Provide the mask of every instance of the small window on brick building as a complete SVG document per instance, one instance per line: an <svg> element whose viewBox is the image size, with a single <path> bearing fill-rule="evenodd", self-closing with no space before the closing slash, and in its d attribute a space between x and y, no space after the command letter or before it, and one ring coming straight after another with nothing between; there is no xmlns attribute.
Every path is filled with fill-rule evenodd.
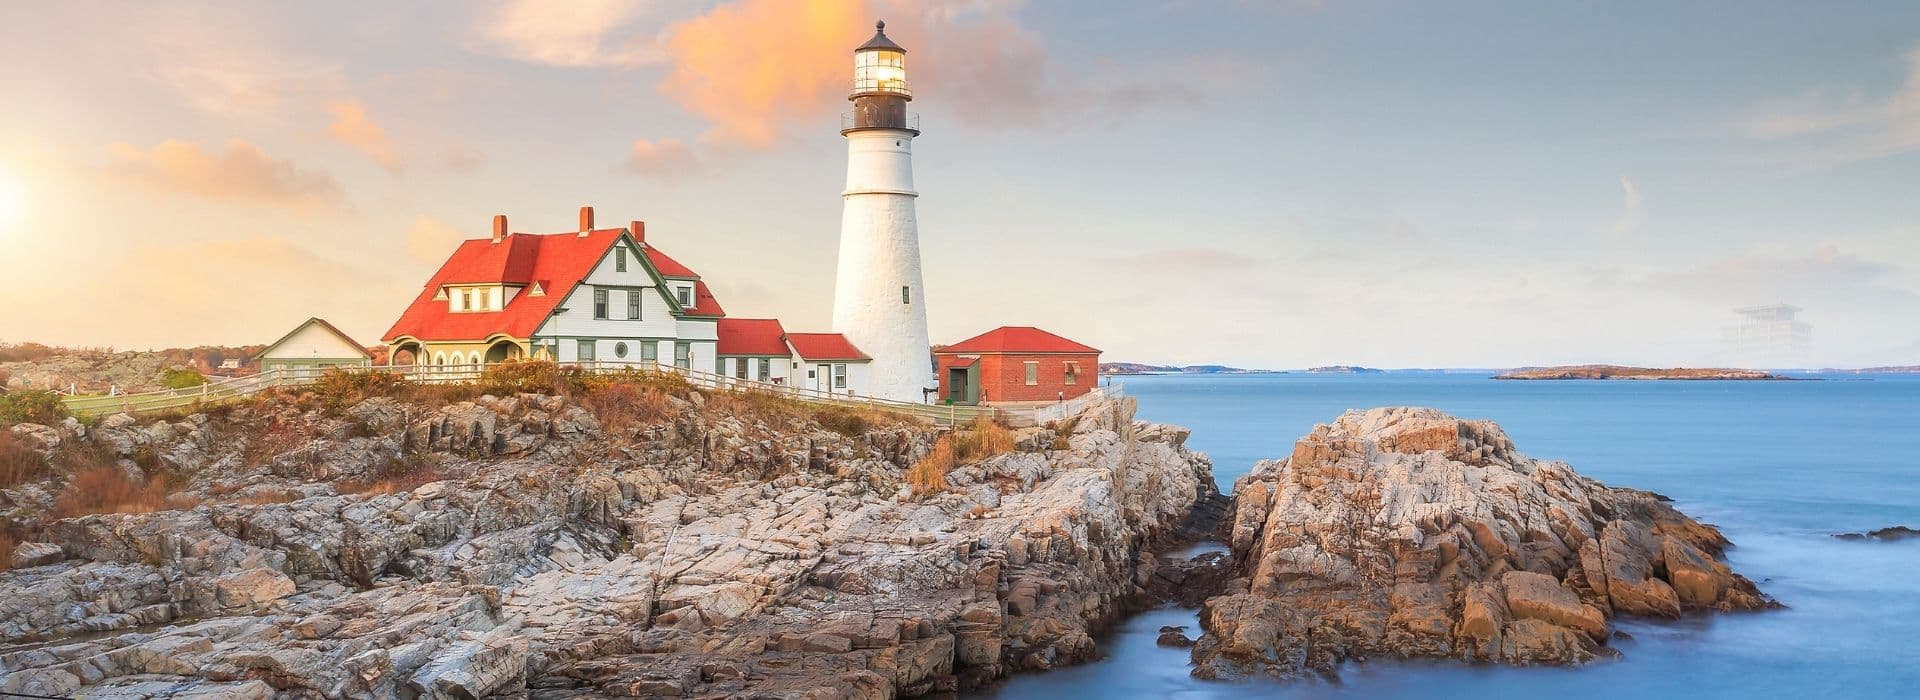
<svg viewBox="0 0 1920 700"><path fill-rule="evenodd" d="M1024 363L1025 369L1025 384L1029 386L1034 386L1039 384L1039 362L1035 361L1029 361Z"/></svg>
<svg viewBox="0 0 1920 700"><path fill-rule="evenodd" d="M1079 373L1079 366L1078 362L1072 361L1065 362L1064 373L1064 384L1069 385L1076 385Z"/></svg>

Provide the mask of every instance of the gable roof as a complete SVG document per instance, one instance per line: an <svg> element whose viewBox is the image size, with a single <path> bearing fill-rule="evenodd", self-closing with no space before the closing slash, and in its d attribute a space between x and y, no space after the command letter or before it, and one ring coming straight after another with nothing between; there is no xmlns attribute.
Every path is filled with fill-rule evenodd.
<svg viewBox="0 0 1920 700"><path fill-rule="evenodd" d="M296 335L309 326L317 324L324 330L329 332L370 360L375 356L359 343L326 320L316 317L311 317L277 340L263 348L253 356L257 358L264 357L272 350Z"/></svg>
<svg viewBox="0 0 1920 700"><path fill-rule="evenodd" d="M786 339L803 360L814 361L845 361L860 362L869 361L871 358L854 346L842 333L788 333Z"/></svg>
<svg viewBox="0 0 1920 700"><path fill-rule="evenodd" d="M785 329L777 319L756 319L722 318L717 323L717 354L723 356L789 356L791 352L787 345Z"/></svg>
<svg viewBox="0 0 1920 700"><path fill-rule="evenodd" d="M383 338L386 342L405 336L427 341L480 340L496 334L528 339L619 240L628 240L626 228L596 229L583 236L576 233L542 234L513 233L497 244L490 239L463 240ZM499 311L453 313L445 301L434 299L443 286L462 284L540 285L544 295L517 294ZM661 275L695 279L695 305L682 311L689 315L719 318L726 312L694 272L649 245L639 246L644 262Z"/></svg>
<svg viewBox="0 0 1920 700"><path fill-rule="evenodd" d="M1025 326L1004 326L935 351L940 354L998 354L1021 353L1050 354L1100 354L1099 350L1038 328Z"/></svg>

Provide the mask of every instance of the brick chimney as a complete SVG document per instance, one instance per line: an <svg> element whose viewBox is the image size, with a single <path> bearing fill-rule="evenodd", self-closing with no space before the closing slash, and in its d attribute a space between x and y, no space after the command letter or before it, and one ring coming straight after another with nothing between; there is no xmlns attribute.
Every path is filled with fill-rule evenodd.
<svg viewBox="0 0 1920 700"><path fill-rule="evenodd" d="M638 220L632 220L629 229L632 238L638 243L645 245L645 225L644 221Z"/></svg>
<svg viewBox="0 0 1920 700"><path fill-rule="evenodd" d="M494 215L493 224L492 242L497 244L503 241L509 234L507 217L503 214Z"/></svg>
<svg viewBox="0 0 1920 700"><path fill-rule="evenodd" d="M584 237L590 233L594 228L594 209L590 206L582 206L579 211L579 234Z"/></svg>

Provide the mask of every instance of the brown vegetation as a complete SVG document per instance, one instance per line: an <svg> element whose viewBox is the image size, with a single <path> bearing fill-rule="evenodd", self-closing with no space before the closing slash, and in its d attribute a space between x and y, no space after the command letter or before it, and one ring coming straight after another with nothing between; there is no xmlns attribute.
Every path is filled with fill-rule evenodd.
<svg viewBox="0 0 1920 700"><path fill-rule="evenodd" d="M919 497L942 491L947 487L946 476L956 464L956 457L953 442L948 436L942 436L935 443L926 456L917 461L906 473L907 482L914 496Z"/></svg>
<svg viewBox="0 0 1920 700"><path fill-rule="evenodd" d="M0 427L0 488L11 488L39 477L45 472L46 464L42 456L9 430Z"/></svg>
<svg viewBox="0 0 1920 700"><path fill-rule="evenodd" d="M1014 451L1015 441L1012 431L1005 426L984 417L979 417L969 429L956 431L953 438L953 446L956 458L962 463L970 463Z"/></svg>
<svg viewBox="0 0 1920 700"><path fill-rule="evenodd" d="M72 474L66 486L56 498L51 518L62 519L101 513L146 513L170 509L169 497L173 495L176 485L166 474L151 475L143 481L132 478L124 469L110 464L100 464L86 467Z"/></svg>
<svg viewBox="0 0 1920 700"><path fill-rule="evenodd" d="M389 461L360 480L346 481L336 484L336 491L341 494L386 495L410 491L426 484L450 478L441 469L438 460L429 455L411 454L403 459Z"/></svg>

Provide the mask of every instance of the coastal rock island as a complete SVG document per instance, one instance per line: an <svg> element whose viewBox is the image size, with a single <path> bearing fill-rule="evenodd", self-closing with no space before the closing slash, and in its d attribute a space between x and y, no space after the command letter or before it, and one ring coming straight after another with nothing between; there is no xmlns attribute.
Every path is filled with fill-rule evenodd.
<svg viewBox="0 0 1920 700"><path fill-rule="evenodd" d="M0 428L12 454L43 460L35 473L0 491L8 523L24 536L0 580L0 690L49 696L243 698L726 696L829 698L910 696L969 688L1018 670L1074 663L1095 654L1090 630L1127 609L1153 577L1152 545L1172 535L1196 502L1216 498L1207 458L1186 449L1183 428L1134 422L1132 400L1103 400L1069 423L1014 431L982 425L952 431L883 415L809 408L783 400L640 383L544 393L493 391L473 396L319 388L187 416ZM85 480L132 487L91 503L67 486Z"/></svg>
<svg viewBox="0 0 1920 700"><path fill-rule="evenodd" d="M1674 617L1693 610L1755 610L1778 605L1719 559L1729 542L1714 528L1689 519L1653 493L1606 486L1576 473L1566 463L1529 459L1493 422L1459 419L1429 408L1382 408L1351 412L1299 439L1290 458L1261 462L1237 484L1229 537L1238 575L1202 608L1203 635L1193 648L1194 674L1201 677L1331 674L1342 661L1376 657L1440 657L1517 664L1578 664L1609 654L1610 619L1620 615Z"/></svg>

